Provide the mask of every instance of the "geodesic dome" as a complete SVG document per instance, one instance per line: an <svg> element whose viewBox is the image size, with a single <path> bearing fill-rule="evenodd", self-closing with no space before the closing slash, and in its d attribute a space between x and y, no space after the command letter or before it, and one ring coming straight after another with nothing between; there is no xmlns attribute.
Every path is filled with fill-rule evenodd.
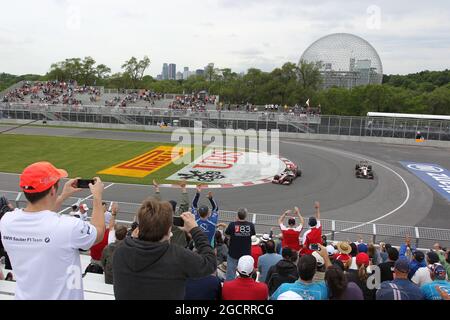
<svg viewBox="0 0 450 320"><path fill-rule="evenodd" d="M383 75L382 62L377 52L372 45L360 37L351 34L343 33L337 33L328 35L319 39L309 46L302 55L301 60L315 63L319 68L323 77L323 87L329 87L333 86L352 87L357 85L376 84L381 84Z"/></svg>

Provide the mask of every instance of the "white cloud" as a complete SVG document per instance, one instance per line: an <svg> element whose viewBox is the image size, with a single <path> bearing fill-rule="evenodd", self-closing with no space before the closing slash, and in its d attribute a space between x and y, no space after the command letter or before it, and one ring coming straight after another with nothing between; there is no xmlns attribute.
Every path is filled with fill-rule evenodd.
<svg viewBox="0 0 450 320"><path fill-rule="evenodd" d="M340 32L354 33L368 40L378 51L383 61L385 73L402 73L415 72L425 69L448 69L450 62L450 2L442 0L426 2L415 0L386 1L350 1L250 0L168 0L163 2L131 0L124 1L74 0L21 0L2 4L2 25L0 29L0 71L17 74L30 73L46 73L51 63L70 57L92 56L99 62L107 64L116 72L120 70L120 65L131 56L149 55L152 61L149 73L153 75L160 73L163 62L177 63L178 70L187 65L192 69L201 68L211 61L219 67L230 67L239 72L253 66L268 71L287 61L297 62L304 50L315 40L329 33ZM367 8L373 5L380 7L380 29L367 29Z"/></svg>

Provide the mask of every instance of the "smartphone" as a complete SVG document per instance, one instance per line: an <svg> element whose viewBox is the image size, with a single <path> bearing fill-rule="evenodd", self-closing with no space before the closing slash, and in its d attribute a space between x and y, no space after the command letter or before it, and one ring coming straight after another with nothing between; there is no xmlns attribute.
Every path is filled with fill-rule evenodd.
<svg viewBox="0 0 450 320"><path fill-rule="evenodd" d="M176 226L183 227L184 225L184 220L180 217L173 217L173 225Z"/></svg>
<svg viewBox="0 0 450 320"><path fill-rule="evenodd" d="M83 179L79 179L78 178L76 187L78 188L87 189L89 188L89 184L94 184L95 182L95 180Z"/></svg>
<svg viewBox="0 0 450 320"><path fill-rule="evenodd" d="M317 244L310 244L309 248L311 249L309 250L317 251L319 249L319 245Z"/></svg>

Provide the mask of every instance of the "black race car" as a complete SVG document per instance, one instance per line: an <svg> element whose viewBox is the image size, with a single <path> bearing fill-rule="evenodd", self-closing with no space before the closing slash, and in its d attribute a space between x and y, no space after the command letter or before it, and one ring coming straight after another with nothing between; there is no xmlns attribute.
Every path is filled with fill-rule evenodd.
<svg viewBox="0 0 450 320"><path fill-rule="evenodd" d="M300 169L299 169L297 165L292 163L288 165L284 171L280 174L279 175L275 175L272 181L272 183L278 184L289 185L298 177L300 177L302 173Z"/></svg>
<svg viewBox="0 0 450 320"><path fill-rule="evenodd" d="M356 178L363 178L370 179L374 179L374 175L371 164L370 166L367 161L360 161L355 167L355 174Z"/></svg>

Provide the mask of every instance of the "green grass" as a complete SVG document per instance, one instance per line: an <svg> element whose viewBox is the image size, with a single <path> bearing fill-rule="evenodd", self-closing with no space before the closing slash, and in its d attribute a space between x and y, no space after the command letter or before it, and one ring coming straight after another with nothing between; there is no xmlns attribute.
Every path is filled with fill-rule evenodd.
<svg viewBox="0 0 450 320"><path fill-rule="evenodd" d="M48 161L60 168L66 169L71 177L78 176L87 179L98 175L97 172L133 158L161 145L175 145L168 143L140 142L61 137L18 135L0 135L0 149L2 153L0 160L0 172L21 173L26 166L37 161ZM103 181L142 184L151 184L154 178L160 183L169 183L165 179L184 166L171 164L143 178L133 178L109 175L100 175Z"/></svg>

